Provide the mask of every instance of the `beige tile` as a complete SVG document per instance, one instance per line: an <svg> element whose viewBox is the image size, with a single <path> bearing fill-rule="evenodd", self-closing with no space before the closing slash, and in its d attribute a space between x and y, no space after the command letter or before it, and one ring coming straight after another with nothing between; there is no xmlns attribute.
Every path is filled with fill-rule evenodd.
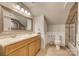
<svg viewBox="0 0 79 59"><path fill-rule="evenodd" d="M38 56L72 56L72 54L70 50L69 49L64 47L64 49L62 46L60 50L56 50L55 46L50 46L44 49L41 49L37 55Z"/></svg>

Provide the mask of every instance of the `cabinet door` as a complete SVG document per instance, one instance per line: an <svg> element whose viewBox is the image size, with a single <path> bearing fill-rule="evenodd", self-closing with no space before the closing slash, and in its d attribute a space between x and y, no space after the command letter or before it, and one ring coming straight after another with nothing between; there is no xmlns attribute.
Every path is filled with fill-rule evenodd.
<svg viewBox="0 0 79 59"><path fill-rule="evenodd" d="M32 42L29 46L29 56L33 56L36 54L35 50L36 50L35 46L36 48L35 44L36 46L35 42L37 41Z"/></svg>
<svg viewBox="0 0 79 59"><path fill-rule="evenodd" d="M19 49L15 51L8 55L11 56L28 56L28 47L21 47L23 48L19 48Z"/></svg>
<svg viewBox="0 0 79 59"><path fill-rule="evenodd" d="M40 48L40 40L38 38L36 41L36 51L37 53Z"/></svg>

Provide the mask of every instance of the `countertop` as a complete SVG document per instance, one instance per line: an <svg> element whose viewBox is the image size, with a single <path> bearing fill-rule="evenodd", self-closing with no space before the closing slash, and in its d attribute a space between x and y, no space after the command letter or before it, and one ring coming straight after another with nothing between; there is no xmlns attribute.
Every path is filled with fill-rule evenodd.
<svg viewBox="0 0 79 59"><path fill-rule="evenodd" d="M22 35L18 35L14 37L9 37L0 39L0 46L4 47L4 46L12 44L26 39L34 37L34 36L38 36L40 34L26 34Z"/></svg>

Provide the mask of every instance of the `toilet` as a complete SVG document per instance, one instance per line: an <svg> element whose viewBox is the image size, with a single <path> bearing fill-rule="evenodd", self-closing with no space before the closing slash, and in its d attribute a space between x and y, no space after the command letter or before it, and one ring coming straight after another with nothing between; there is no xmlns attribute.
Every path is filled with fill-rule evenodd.
<svg viewBox="0 0 79 59"><path fill-rule="evenodd" d="M61 40L59 35L56 35L55 37L55 41L56 49L59 50L60 50Z"/></svg>

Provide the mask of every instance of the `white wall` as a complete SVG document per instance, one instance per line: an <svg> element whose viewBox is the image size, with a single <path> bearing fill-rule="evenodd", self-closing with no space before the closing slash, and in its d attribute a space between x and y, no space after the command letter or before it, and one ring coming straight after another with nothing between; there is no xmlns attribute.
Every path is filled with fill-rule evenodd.
<svg viewBox="0 0 79 59"><path fill-rule="evenodd" d="M15 3L11 2L6 2L8 3L4 2L0 2L0 4L9 8L13 8L14 10L15 6Z"/></svg>
<svg viewBox="0 0 79 59"><path fill-rule="evenodd" d="M44 19L44 16L43 15L39 15L41 16L34 17L33 22L33 26L34 24L33 29L35 33L39 33L40 31L41 37L41 48L45 48L45 37L46 27L47 27L46 23Z"/></svg>
<svg viewBox="0 0 79 59"><path fill-rule="evenodd" d="M47 32L47 23L44 19L44 29L46 35Z"/></svg>
<svg viewBox="0 0 79 59"><path fill-rule="evenodd" d="M48 32L65 32L65 25L63 24L61 25L48 25Z"/></svg>
<svg viewBox="0 0 79 59"><path fill-rule="evenodd" d="M47 34L46 43L47 44L56 39L55 36L58 35L62 37L61 40L61 46L65 46L65 25L63 24L61 25L48 25L48 30Z"/></svg>

